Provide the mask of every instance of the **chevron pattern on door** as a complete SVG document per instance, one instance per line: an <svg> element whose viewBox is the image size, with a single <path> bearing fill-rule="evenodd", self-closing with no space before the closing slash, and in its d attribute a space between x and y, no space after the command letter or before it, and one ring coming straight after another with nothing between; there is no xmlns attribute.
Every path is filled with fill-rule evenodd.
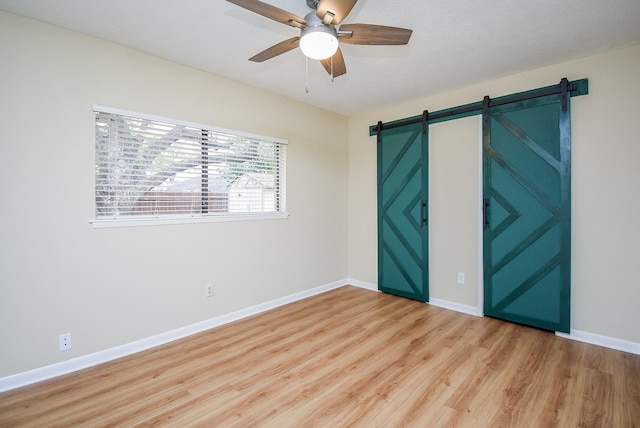
<svg viewBox="0 0 640 428"><path fill-rule="evenodd" d="M484 129L484 197L487 204L485 216L486 227L484 232L485 282L484 310L487 315L545 329L569 332L570 290L570 147L569 107L562 111L559 94L493 108L485 118Z"/></svg>
<svg viewBox="0 0 640 428"><path fill-rule="evenodd" d="M385 292L421 301L428 301L428 285L426 208L427 170L426 166L427 146L427 137L420 123L382 131L378 137L378 250L379 289Z"/></svg>

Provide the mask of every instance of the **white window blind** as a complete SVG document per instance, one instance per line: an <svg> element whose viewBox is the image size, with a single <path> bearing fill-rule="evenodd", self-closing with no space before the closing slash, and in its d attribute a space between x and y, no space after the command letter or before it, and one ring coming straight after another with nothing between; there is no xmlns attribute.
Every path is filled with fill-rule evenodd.
<svg viewBox="0 0 640 428"><path fill-rule="evenodd" d="M285 213L285 185L286 141L242 134L236 132L161 118L95 107L96 155L95 178L95 223L107 222L128 224L160 219L179 221L183 219L233 219L270 216Z"/></svg>

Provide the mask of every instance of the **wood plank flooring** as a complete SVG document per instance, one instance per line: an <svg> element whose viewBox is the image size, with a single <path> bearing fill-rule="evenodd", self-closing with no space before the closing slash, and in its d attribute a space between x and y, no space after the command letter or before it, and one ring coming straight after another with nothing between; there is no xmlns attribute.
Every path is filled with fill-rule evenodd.
<svg viewBox="0 0 640 428"><path fill-rule="evenodd" d="M345 287L122 359L34 385L0 394L0 427L139 426L282 427L640 427L640 356L559 338L553 334L489 318L474 317L397 297L352 287Z"/></svg>

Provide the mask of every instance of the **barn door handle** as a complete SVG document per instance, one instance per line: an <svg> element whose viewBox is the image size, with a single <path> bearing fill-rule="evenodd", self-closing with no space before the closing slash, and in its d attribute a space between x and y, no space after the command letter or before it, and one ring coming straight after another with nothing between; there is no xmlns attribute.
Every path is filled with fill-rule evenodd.
<svg viewBox="0 0 640 428"><path fill-rule="evenodd" d="M420 224L421 226L426 224L426 216L425 211L426 205L426 201L422 200L420 203L420 219L421 217Z"/></svg>
<svg viewBox="0 0 640 428"><path fill-rule="evenodd" d="M483 200L483 229L486 230L489 225L488 212L489 205L489 201L486 197Z"/></svg>

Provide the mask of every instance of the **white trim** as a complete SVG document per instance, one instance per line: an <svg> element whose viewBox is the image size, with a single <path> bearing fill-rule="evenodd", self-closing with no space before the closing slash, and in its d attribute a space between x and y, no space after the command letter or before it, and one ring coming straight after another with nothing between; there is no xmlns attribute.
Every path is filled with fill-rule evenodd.
<svg viewBox="0 0 640 428"><path fill-rule="evenodd" d="M478 309L479 308L445 300L434 298L430 298L428 304L446 309L455 311L475 316L481 316L483 315L478 313Z"/></svg>
<svg viewBox="0 0 640 428"><path fill-rule="evenodd" d="M146 217L140 216L129 216L126 218L102 218L89 220L95 229L108 228L147 226L179 224L190 224L211 223L241 221L270 220L287 219L291 213L283 212L276 213L243 214L241 213L230 215L210 215L188 216L173 216L169 215L159 216L150 216Z"/></svg>
<svg viewBox="0 0 640 428"><path fill-rule="evenodd" d="M210 125L186 121L178 119L165 117L134 111L96 104L93 104L93 111L97 111L112 114L128 116L142 119L168 123L176 125L180 125L193 128L204 129L212 131L245 137L250 139L254 139L263 141L274 142L286 145L288 144L288 140L280 138L259 135L230 129L222 128Z"/></svg>
<svg viewBox="0 0 640 428"><path fill-rule="evenodd" d="M435 298L430 298L428 304L439 307L471 315L478 316L482 316L477 307L470 306ZM356 280L349 278L346 281L346 285L350 285L369 290L378 292L378 286L375 284Z"/></svg>
<svg viewBox="0 0 640 428"><path fill-rule="evenodd" d="M0 378L0 393L10 390L70 373L110 361L152 348L254 315L319 294L348 285L354 286L372 291L378 291L376 284L347 278L246 308L200 322L101 351L28 371ZM557 336L640 355L640 343L632 342L575 330L571 330L571 335L556 332ZM431 299L431 305L471 315L477 315L478 308L438 299Z"/></svg>
<svg viewBox="0 0 640 428"><path fill-rule="evenodd" d="M209 134L220 135L224 134L232 138L239 136L251 140L262 142L270 146L280 147L277 152L281 154L274 157L272 166L281 174L280 185L276 185L276 194L282 193L275 198L280 204L276 212L265 211L247 212L234 212L194 214L176 214L166 213L160 214L113 216L98 216L90 221L94 228L103 228L166 225L177 224L192 224L237 221L285 219L290 215L285 210L285 194L286 184L284 178L286 172L284 147L289 143L286 139L264 136L185 121L95 104L93 108L97 120L100 114L104 113L113 119L115 115L125 117L135 118L135 120L150 121L190 128L194 130L201 129L206 130ZM198 154L202 146L199 139L186 138L185 147L186 153ZM110 137L105 140L106 147L100 150L96 147L96 153L100 152L110 156L112 145L115 140ZM108 161L104 167L110 169ZM128 182L123 189L126 190L129 186ZM198 150L193 153L188 150ZM103 125L109 125L105 121ZM197 174L192 178L198 178ZM174 199L170 195L169 200ZM120 189L115 192L120 193ZM140 190L135 186L136 190Z"/></svg>
<svg viewBox="0 0 640 428"><path fill-rule="evenodd" d="M347 280L338 281L286 296L200 322L111 348L32 370L5 377L0 378L0 392L6 391L49 379L107 362L171 342L180 339L257 314L347 285Z"/></svg>
<svg viewBox="0 0 640 428"><path fill-rule="evenodd" d="M378 285L373 283L370 283L353 279L349 278L348 277L345 281L345 285L350 285L369 290L379 292Z"/></svg>
<svg viewBox="0 0 640 428"><path fill-rule="evenodd" d="M569 334L558 332L556 332L556 336L564 338L578 341L600 346L612 349L635 354L640 355L640 343L633 342L587 332L571 329Z"/></svg>

